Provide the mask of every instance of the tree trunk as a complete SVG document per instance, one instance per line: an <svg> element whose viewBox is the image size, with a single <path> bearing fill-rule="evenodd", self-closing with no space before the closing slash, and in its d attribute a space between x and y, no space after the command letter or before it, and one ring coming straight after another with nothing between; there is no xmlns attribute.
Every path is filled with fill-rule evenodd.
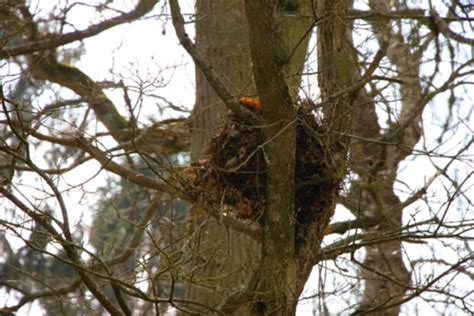
<svg viewBox="0 0 474 316"><path fill-rule="evenodd" d="M235 95L255 95L255 88L251 67L250 56L248 45L248 30L243 9L243 0L216 0L210 1L198 0L196 4L196 47L207 59L209 63L222 78L227 88ZM196 67L196 101L192 116L192 129L191 156L193 161L205 157L205 151L211 138L215 133L216 129L222 125L224 116L227 111L222 101L216 94L198 67Z"/></svg>
<svg viewBox="0 0 474 316"><path fill-rule="evenodd" d="M189 280L187 290L187 297L198 301L214 308L233 289L243 287L258 259L259 247L256 241L246 235L227 228L224 224L212 218L205 216L193 220L190 232L196 236L189 251L192 261L190 266L197 267ZM196 47L206 58L215 71L220 75L228 89L235 95L243 94L248 95L255 94L248 44L248 34L247 25L243 8L243 0L198 0L196 6ZM207 81L203 73L196 67L196 101L192 116L192 139L191 156L193 160L203 159L210 140L224 121L224 117L228 110Z"/></svg>
<svg viewBox="0 0 474 316"><path fill-rule="evenodd" d="M295 313L298 298L315 262L314 257L320 246L324 229L333 213L338 184L328 190L327 199L319 214L314 214L308 219L306 231L300 231L303 237L297 241L297 228L303 226L295 222L294 195L294 179L296 144L296 89L298 85L291 74L300 71L303 64L308 40L307 35L311 28L311 22L301 17L315 12L311 1L288 1L275 6L274 2L246 0L246 8L250 31L250 44L257 90L262 102L262 114L265 124L263 129L267 142L264 147L267 161L266 208L261 221L263 230L261 272L259 273L251 313L257 315L291 315ZM325 54L323 61L330 65L318 79L323 80L326 85L322 92L323 102L330 98L331 94L348 86L352 79L344 65L338 58L345 58L344 52L347 48L345 24L337 17L332 17L319 25L318 32L320 50L336 51L340 54ZM350 113L351 98L344 96L325 107L326 117L333 121L330 127L334 129L334 134L330 134L323 142L331 161L334 174L343 174L345 160L336 158L346 156L348 139L340 138L340 131L350 131L351 120ZM339 12L343 17L346 11L345 1L326 1L318 5L318 16L325 16ZM297 16L298 20L290 19Z"/></svg>
<svg viewBox="0 0 474 316"><path fill-rule="evenodd" d="M294 189L294 178L296 143L296 109L294 105L296 100L291 96L291 88L287 82L282 62L286 57L289 51L284 47L278 48L281 38L276 30L277 26L274 17L276 8L270 1L246 1L246 12L250 30L250 47L254 64L253 68L258 94L262 102L262 114L264 121L265 146L264 146L267 171L266 188L266 208L261 220L263 231L261 260L262 264L255 290L251 312L255 315L288 315L294 312L298 295L295 290L296 280L295 250Z"/></svg>
<svg viewBox="0 0 474 316"><path fill-rule="evenodd" d="M295 13L311 14L311 1L296 1L297 7L279 6L275 24L267 26L280 30L275 35L280 39L269 44L266 37L272 32L263 35L254 48L258 50L271 49L283 67L278 86L284 88L285 97L272 95L273 90L261 85L258 94L263 103L263 115L268 123L275 123L264 129L267 139L279 134L266 147L267 157L270 162L267 190L271 192L267 197L267 211L263 220L264 234L262 245L244 235L227 229L219 223L205 218L206 224L202 226L202 219L198 220L193 227L201 226L202 233L193 251L196 262L203 267L195 272L195 276L190 282L188 296L213 307L225 298L226 313L243 314L269 312L291 314L295 311L297 299L306 279L296 278L296 263L293 250L294 242L293 182L295 134L296 98L310 34L311 19L303 19ZM228 88L236 95L243 94L254 95L255 91L248 45L249 39L242 1L197 1L196 45L217 72L222 75ZM192 159L202 158L210 138L226 112L221 101L198 69L196 75L197 95L196 104L193 113L193 126L195 133L193 137ZM241 289L247 279L246 287L254 282L258 273L257 297L245 299L254 303L228 308L233 296L228 293L229 288ZM253 75L262 82L274 80L274 69L254 69ZM208 287L192 285L199 278L207 282ZM253 19L253 13L263 13L259 11L247 11L247 19ZM265 7L264 13L274 14L273 10ZM299 280L299 291L295 291L295 281ZM254 68L259 64L253 55ZM261 257L258 272L255 265ZM251 30L251 36L260 30ZM282 149L289 153L281 156Z"/></svg>
<svg viewBox="0 0 474 316"><path fill-rule="evenodd" d="M333 214L338 185L333 186L327 192L327 200L319 215L311 219L301 247L297 249L295 240L296 232L294 202L294 174L295 164L297 91L299 86L313 19L303 17L314 15L315 11L312 1L279 1L245 1L246 14L250 33L248 40L240 30L246 29L241 2L217 1L198 1L197 47L206 57L217 73L225 75L226 84L236 94L254 87L249 71L253 70L258 95L262 103L263 130L266 140L264 147L267 164L266 199L266 209L260 220L263 234L260 244L211 220L202 218L196 221L193 230L199 227L190 253L193 260L192 265L200 267L194 270L190 280L188 296L213 307L223 301L225 313L288 315L294 314L299 296L315 261L315 255L320 246L324 228ZM345 166L344 159L347 151L348 137L340 136L351 130L352 118L352 95L345 95L333 100L331 96L352 84L353 75L350 71L355 61L346 57L351 48L346 39L347 28L342 18L347 10L346 1L323 1L318 8L318 16L331 16L322 22L318 34L319 41L318 50L322 70L318 78L321 83L325 117L328 123L326 128L331 131L323 141L331 157L331 175L342 180ZM196 80L198 85L193 127L196 131L192 156L194 160L202 157L214 127L218 125L220 115L225 113L219 100L198 69ZM250 294L229 295L229 288L240 289L244 287ZM249 39L252 63L247 56L248 48L245 44ZM230 304L242 305L240 309Z"/></svg>

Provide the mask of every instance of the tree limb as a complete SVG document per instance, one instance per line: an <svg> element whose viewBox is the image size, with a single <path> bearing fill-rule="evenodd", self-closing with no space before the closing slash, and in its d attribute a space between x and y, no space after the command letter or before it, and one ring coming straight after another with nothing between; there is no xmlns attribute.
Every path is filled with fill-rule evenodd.
<svg viewBox="0 0 474 316"><path fill-rule="evenodd" d="M104 307L109 312L113 315L122 315L123 313L117 309L104 293L100 289L96 282L87 274L83 268L80 257L73 242L65 239L61 235L53 226L44 219L42 215L32 210L9 191L0 186L0 193L30 217L41 224L61 245L74 265L78 267L76 270L81 279L94 296Z"/></svg>
<svg viewBox="0 0 474 316"><path fill-rule="evenodd" d="M80 70L72 66L57 62L55 56L42 56L38 55L30 58L30 69L33 74L40 78L53 82L70 89L80 96L89 103L97 117L107 128L111 132L127 129L131 127L129 122L125 118L121 116L113 102L109 99L95 81ZM113 134L112 135L115 139L120 142L127 139Z"/></svg>
<svg viewBox="0 0 474 316"><path fill-rule="evenodd" d="M257 124L261 123L261 119L252 112L241 106L237 97L232 95L213 68L196 48L194 44L189 37L184 27L185 22L180 10L180 7L177 0L170 0L169 2L172 19L176 34L181 44L194 61L196 65L202 72L211 86L227 107L234 112L245 121Z"/></svg>
<svg viewBox="0 0 474 316"><path fill-rule="evenodd" d="M33 130L32 135L36 138L58 144L79 148L85 151L100 163L104 169L121 176L143 187L164 192L170 192L170 187L162 182L155 180L140 173L134 171L116 163L101 150L94 146L84 139L76 137L60 138L42 134Z"/></svg>
<svg viewBox="0 0 474 316"><path fill-rule="evenodd" d="M140 0L137 4L134 10L102 22L91 26L84 30L63 34L48 35L34 41L11 47L7 47L0 49L0 57L4 58L27 54L56 48L63 45L90 37L94 36L106 30L115 26L133 21L141 17L150 12L159 0Z"/></svg>

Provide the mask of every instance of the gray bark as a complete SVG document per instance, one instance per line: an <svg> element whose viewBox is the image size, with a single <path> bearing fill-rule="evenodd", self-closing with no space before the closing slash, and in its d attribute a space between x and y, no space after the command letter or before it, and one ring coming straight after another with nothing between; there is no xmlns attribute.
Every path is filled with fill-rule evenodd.
<svg viewBox="0 0 474 316"><path fill-rule="evenodd" d="M190 280L189 297L203 301L212 306L223 300L221 307L228 313L260 313L262 308L268 312L277 310L282 313L294 312L298 296L307 280L296 276L297 267L294 258L293 180L294 158L295 128L294 124L296 97L308 43L312 19L301 19L302 13L311 14L311 1L298 1L298 12L286 12L284 6L278 7L279 13L274 20L271 2L247 3L247 17L250 26L266 13L267 33L258 28L250 29L253 64L249 59L247 21L242 20L245 16L241 1L198 1L197 9L198 15L196 46L207 59L217 73L221 74L225 84L236 95L242 94L251 95L256 93L251 71L259 83L258 94L264 105L263 115L269 126L264 129L268 139L277 134L282 133L266 146L270 168L267 188L272 193L267 196L268 206L263 221L264 239L261 245L241 234L227 229L219 223L206 219L194 222L193 228L200 227L199 248L194 247L195 260L193 264L202 263L196 274L199 278L212 278L208 288L196 285L196 278ZM193 131L192 159L205 157L203 153L215 129L221 122L226 111L222 103L206 80L202 72L198 70L196 75L197 99L193 114ZM242 288L250 289L254 284L256 288L250 296L243 292ZM262 10L251 10L252 5L263 5ZM261 256L262 260L257 272L255 264ZM229 293L230 288L242 292L241 294ZM288 156L281 156L282 149L289 152ZM240 309L232 308L232 304L242 305Z"/></svg>
<svg viewBox="0 0 474 316"><path fill-rule="evenodd" d="M187 297L201 302L210 306L216 306L234 289L242 288L256 263L259 247L255 240L243 234L226 227L223 223L207 216L192 220L190 232L196 236L189 251L189 255L192 259L191 265L194 269L193 274L188 283ZM196 30L196 47L220 76L228 89L235 95L251 95L255 94L248 44L248 33L242 0L198 0L196 6L197 13ZM191 156L193 160L206 158L205 151L211 138L224 121L224 117L228 110L207 81L202 71L196 68L196 101L192 115L192 135Z"/></svg>

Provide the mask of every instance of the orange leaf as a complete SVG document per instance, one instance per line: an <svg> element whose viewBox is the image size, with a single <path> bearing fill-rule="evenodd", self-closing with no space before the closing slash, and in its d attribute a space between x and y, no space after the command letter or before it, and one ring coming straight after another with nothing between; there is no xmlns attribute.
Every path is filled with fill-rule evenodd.
<svg viewBox="0 0 474 316"><path fill-rule="evenodd" d="M261 105L260 101L256 98L251 97L247 97L243 96L245 97L240 97L239 100L240 104L252 110L254 110L258 111L261 109Z"/></svg>

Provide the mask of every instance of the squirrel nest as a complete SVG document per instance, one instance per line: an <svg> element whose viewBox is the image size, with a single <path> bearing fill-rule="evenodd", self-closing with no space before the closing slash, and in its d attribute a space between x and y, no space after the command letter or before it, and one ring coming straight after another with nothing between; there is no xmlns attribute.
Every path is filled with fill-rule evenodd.
<svg viewBox="0 0 474 316"><path fill-rule="evenodd" d="M231 212L238 218L258 220L265 210L266 190L266 165L263 146L264 138L262 130L242 123L237 116L230 112L224 125L212 140L207 151L208 159L201 160L193 163L195 174L194 185L201 190L202 199L209 206L209 198L220 205L220 212ZM319 218L320 213L332 202L330 197L338 184L331 173L331 160L328 154L329 150L323 145L323 138L324 132L313 115L299 113L297 127L295 174L295 219L299 225Z"/></svg>

